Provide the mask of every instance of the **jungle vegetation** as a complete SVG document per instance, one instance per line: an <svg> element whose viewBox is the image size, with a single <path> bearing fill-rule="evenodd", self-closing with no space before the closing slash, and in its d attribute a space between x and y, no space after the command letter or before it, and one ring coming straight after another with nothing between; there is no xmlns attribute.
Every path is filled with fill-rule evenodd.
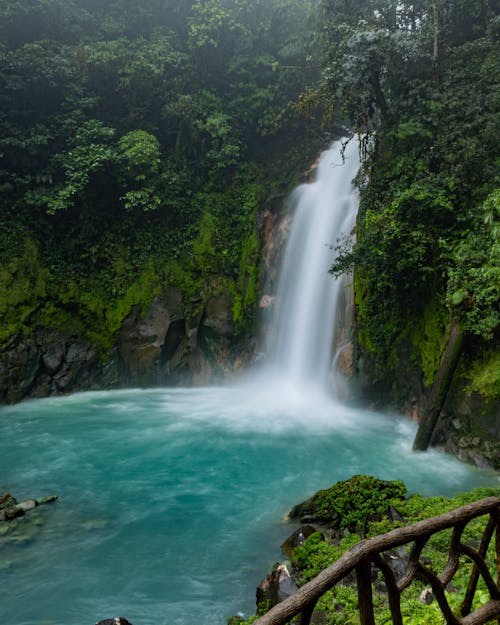
<svg viewBox="0 0 500 625"><path fill-rule="evenodd" d="M0 11L0 346L5 347L38 324L57 327L73 326L107 350L132 304L144 305L168 283L188 294L198 293L216 276L232 294L234 322L251 329L258 292L259 241L255 218L271 192L289 187L295 170L322 145L336 122L363 138L366 159L358 183L362 192L356 239L342 241L334 272L355 268L359 342L368 360L371 378L387 385L400 367L399 348L406 340L423 372L424 385L431 385L438 371L452 318L465 330L466 371L471 389L493 399L500 388L497 348L500 269L498 165L499 39L500 23L498 0L252 0L5 0Z"/></svg>
<svg viewBox="0 0 500 625"><path fill-rule="evenodd" d="M96 342L104 351L112 345L115 333L133 304L146 305L165 285L176 285L185 295L199 294L215 275L232 294L235 324L247 328L253 319L258 289L259 246L255 216L271 190L290 187L289 177L319 150L321 132L317 121L305 122L291 105L306 86L318 78L319 64L312 45L315 34L314 3L294 0L195 0L112 0L6 0L0 9L0 346L5 347L38 324L58 328L73 327Z"/></svg>

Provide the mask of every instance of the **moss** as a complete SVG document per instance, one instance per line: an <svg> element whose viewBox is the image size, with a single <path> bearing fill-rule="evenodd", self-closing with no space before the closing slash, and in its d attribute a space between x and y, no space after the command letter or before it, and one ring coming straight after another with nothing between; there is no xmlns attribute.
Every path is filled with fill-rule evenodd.
<svg viewBox="0 0 500 625"><path fill-rule="evenodd" d="M5 345L19 332L29 333L31 326L30 319L42 304L47 294L47 282L49 278L49 271L41 265L37 243L31 239L26 239L21 254L12 258L0 268L0 347Z"/></svg>
<svg viewBox="0 0 500 625"><path fill-rule="evenodd" d="M257 234L254 230L244 243L241 253L239 273L237 282L231 281L227 283L228 289L231 295L233 303L232 312L233 316L233 320L237 327L243 327L248 326L253 316L258 299L259 288L260 270L258 265L260 257L260 246Z"/></svg>
<svg viewBox="0 0 500 625"><path fill-rule="evenodd" d="M352 530L360 526L369 517L385 510L390 505L404 498L406 494L406 488L402 481L388 481L365 475L356 475L347 480L338 482L331 487L317 492L312 498L295 507L290 514L291 518L295 518L319 521L340 529L347 528Z"/></svg>
<svg viewBox="0 0 500 625"><path fill-rule="evenodd" d="M355 300L357 319L357 337L359 344L363 350L369 353L374 351L374 346L366 329L366 322L369 317L366 295L366 288L364 280L359 272L354 272L354 286Z"/></svg>
<svg viewBox="0 0 500 625"><path fill-rule="evenodd" d="M468 393L476 392L483 396L487 400L494 400L500 398L500 353L492 348L483 353L479 360L475 361L467 375L470 381L466 389Z"/></svg>
<svg viewBox="0 0 500 625"><path fill-rule="evenodd" d="M215 230L216 226L214 216L206 209L202 216L199 226L199 231L197 236L193 243L193 252L195 268L204 273L211 273L217 271L217 251L215 245Z"/></svg>
<svg viewBox="0 0 500 625"><path fill-rule="evenodd" d="M433 298L427 305L422 316L413 322L410 337L422 370L424 378L424 384L429 387L433 382L440 365L448 337L448 314L446 310L437 298Z"/></svg>
<svg viewBox="0 0 500 625"><path fill-rule="evenodd" d="M154 296L174 286L182 293L186 320L197 319L210 295L227 289L233 300L233 320L237 329L241 331L250 327L254 318L259 286L260 243L256 227L256 214L267 192L255 179L261 174L259 168L248 166L237 172L223 191L197 192L190 197L188 209L191 221L188 225L170 225L164 220L145 219L132 233L119 228L105 233L82 253L75 254L71 247L58 246L27 239L23 246L11 247L12 257L0 267L0 348L10 345L19 334L28 335L37 328L54 329L66 335L87 337L104 356L116 342L116 334L133 306L140 306L144 312Z"/></svg>

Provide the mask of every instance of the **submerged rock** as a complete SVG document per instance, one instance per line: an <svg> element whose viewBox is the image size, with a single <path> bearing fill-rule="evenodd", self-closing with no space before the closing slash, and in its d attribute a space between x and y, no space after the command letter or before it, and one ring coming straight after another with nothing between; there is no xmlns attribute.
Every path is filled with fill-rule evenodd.
<svg viewBox="0 0 500 625"><path fill-rule="evenodd" d="M15 499L7 493L1 496L4 501L9 503L10 505L0 506L0 521L9 521L24 515L27 512L41 505L54 502L58 499L58 495L49 496L44 498L27 500L17 503Z"/></svg>

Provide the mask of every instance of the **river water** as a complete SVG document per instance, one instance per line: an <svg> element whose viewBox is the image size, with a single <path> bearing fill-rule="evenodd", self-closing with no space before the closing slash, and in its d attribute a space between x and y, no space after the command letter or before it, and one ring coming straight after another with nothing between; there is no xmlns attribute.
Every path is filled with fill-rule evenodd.
<svg viewBox="0 0 500 625"><path fill-rule="evenodd" d="M100 619L123 614L135 625L222 625L232 613L253 613L255 586L280 555L278 546L294 528L284 518L291 507L317 490L358 473L370 473L385 479L404 479L410 491L449 494L477 485L498 483L495 478L436 452L415 455L410 450L414 427L409 421L345 407L325 397L301 396L296 387L281 387L276 382L265 392L260 385L209 389L139 390L78 394L70 397L31 401L0 409L0 485L21 499L58 493L60 500L29 513L7 534L0 537L0 599L2 622L9 625L91 625Z"/></svg>

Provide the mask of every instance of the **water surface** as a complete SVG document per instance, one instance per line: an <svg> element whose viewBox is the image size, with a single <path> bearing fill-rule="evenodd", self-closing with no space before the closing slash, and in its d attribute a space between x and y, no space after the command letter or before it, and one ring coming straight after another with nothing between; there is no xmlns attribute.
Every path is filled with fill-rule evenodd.
<svg viewBox="0 0 500 625"><path fill-rule="evenodd" d="M403 479L411 491L446 495L482 484L497 484L496 478L438 453L412 454L410 450L414 427L409 421L344 407L329 398L275 382L264 391L260 385L223 388L100 392L27 402L0 409L0 489L12 492L19 499L59 494L59 502L36 509L19 522L17 529L0 538L0 586L2 623L21 625L91 625L100 619L124 615L135 625L221 625L233 613L253 614L255 586L280 555L279 546L293 528L284 518L292 506L317 490L357 473L370 473L384 479Z"/></svg>

